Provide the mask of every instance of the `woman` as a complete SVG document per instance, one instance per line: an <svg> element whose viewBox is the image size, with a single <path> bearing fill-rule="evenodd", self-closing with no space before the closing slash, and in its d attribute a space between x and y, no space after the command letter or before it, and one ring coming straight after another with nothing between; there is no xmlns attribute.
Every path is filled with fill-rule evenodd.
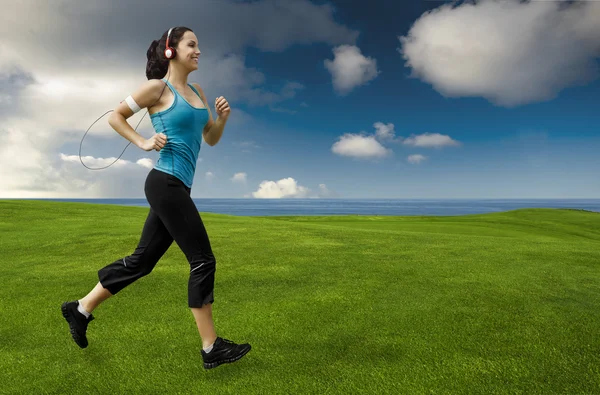
<svg viewBox="0 0 600 395"><path fill-rule="evenodd" d="M189 73L198 69L199 48L197 39L191 28L177 27L165 32L159 41L154 40L147 52L146 83L119 105L110 116L109 123L118 133L145 151L160 151L159 160L146 178L145 192L150 208L139 243L133 254L118 259L98 272L99 282L89 294L80 300L62 303L62 312L69 325L73 339L82 348L87 347L86 329L94 318L91 313L99 304L138 279L150 273L158 261L175 240L190 264L190 274L188 286L188 303L196 322L203 345L201 352L205 368L208 369L241 359L252 347L248 344L238 344L216 336L212 315L213 292L216 263L204 225L190 194L202 138L213 147L220 139L230 112L228 102L222 97L216 98L215 107L218 118L214 122L205 95L199 85L186 83ZM142 108L147 108L157 134L145 140L125 121Z"/></svg>

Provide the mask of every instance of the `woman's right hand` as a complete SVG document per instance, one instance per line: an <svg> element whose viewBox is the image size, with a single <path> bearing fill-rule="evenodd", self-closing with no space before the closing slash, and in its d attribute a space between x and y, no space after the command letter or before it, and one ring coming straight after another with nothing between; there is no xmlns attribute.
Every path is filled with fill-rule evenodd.
<svg viewBox="0 0 600 395"><path fill-rule="evenodd" d="M162 133L157 133L150 138L146 140L141 144L140 148L146 151L157 150L155 151L160 151L166 144L167 140L166 136Z"/></svg>

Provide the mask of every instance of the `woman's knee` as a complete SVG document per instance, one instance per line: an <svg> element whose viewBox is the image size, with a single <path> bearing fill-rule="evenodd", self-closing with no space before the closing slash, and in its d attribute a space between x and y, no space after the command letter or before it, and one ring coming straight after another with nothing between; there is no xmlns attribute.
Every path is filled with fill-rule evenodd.
<svg viewBox="0 0 600 395"><path fill-rule="evenodd" d="M193 275L195 274L203 276L210 273L214 273L216 269L216 258L211 255L198 260L194 260L190 262L190 274Z"/></svg>
<svg viewBox="0 0 600 395"><path fill-rule="evenodd" d="M139 272L140 276L145 276L151 273L156 265L158 260L151 257L145 256L137 256L135 257L126 257L124 260L125 265L131 269Z"/></svg>

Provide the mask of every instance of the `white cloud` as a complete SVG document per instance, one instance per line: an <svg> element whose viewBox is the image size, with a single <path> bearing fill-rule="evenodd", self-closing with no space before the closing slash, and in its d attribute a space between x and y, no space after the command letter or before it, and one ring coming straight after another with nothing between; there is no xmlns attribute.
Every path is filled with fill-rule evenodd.
<svg viewBox="0 0 600 395"><path fill-rule="evenodd" d="M395 136L394 128L394 124L391 123L385 124L381 122L377 122L372 126L374 126L376 130L376 135L375 133L376 138L380 139L381 140L393 140Z"/></svg>
<svg viewBox="0 0 600 395"><path fill-rule="evenodd" d="M83 161L83 164L94 169L107 166L114 162L113 166L116 168L123 167L131 163L131 162L122 159L116 160L116 158L97 158L90 156L82 156L81 161ZM60 158L62 161L74 163L80 163L80 158L78 155L67 155L60 152Z"/></svg>
<svg viewBox="0 0 600 395"><path fill-rule="evenodd" d="M209 181L213 180L215 177L215 175L211 172L206 172L205 174L205 178Z"/></svg>
<svg viewBox="0 0 600 395"><path fill-rule="evenodd" d="M151 42L174 24L191 27L199 39L202 55L199 70L190 75L191 82L200 82L211 104L216 96L224 95L232 105L231 125L246 125L250 115L236 108L236 102L244 101L251 105L274 105L295 97L305 87L297 82L287 80L270 92L264 73L246 66L243 52L250 46L266 51L282 51L292 45L318 42L330 45L353 44L359 34L334 21L334 7L327 5L316 5L307 0L281 3L275 0L264 0L247 3L223 0L202 3L200 12L192 12L199 4L190 0L175 0L167 5L164 1L150 0L144 3L144 18L139 18L139 6L135 3L110 0L91 2L64 0L59 3L24 0L10 3L0 15L0 98L1 127L0 166L3 170L0 197L102 197L106 196L137 197L143 194L143 184L150 162L146 160L136 162L120 161L101 171L91 171L72 159L77 150L70 147L79 143L87 127L145 82L146 51ZM98 137L120 149L129 143L109 126L107 115L92 126L85 138L82 154L92 153L100 157L98 146L90 146ZM154 132L145 109L127 120L133 128L145 116L137 132L148 139ZM93 163L110 161L86 156L83 160L90 167L104 167ZM132 169L116 172L124 164ZM167 9L175 17L165 17ZM61 149L68 145L70 152Z"/></svg>
<svg viewBox="0 0 600 395"><path fill-rule="evenodd" d="M90 156L81 156L81 160L79 155L67 155L63 153L60 153L60 159L65 162L77 163L81 164L82 160L84 165L89 167L93 169L97 169L101 167L105 167L110 165L110 167L122 168L133 164L133 162L121 159L113 158L115 157L107 158L97 158ZM134 163L148 169L152 169L154 165L153 161L148 158L141 158Z"/></svg>
<svg viewBox="0 0 600 395"><path fill-rule="evenodd" d="M90 79L88 75L52 76L41 70L36 73L36 81L24 86L19 93L19 103L22 109L23 113L18 112L10 115L12 125L18 128L29 126L33 126L33 122L42 122L45 129L51 127L50 133L54 133L56 129L69 130L68 136L73 137L76 131L79 139L84 136L79 131L90 128L86 137L94 135L98 137L120 137L108 124L108 112L118 105L126 91L122 88L135 90L137 82L131 80L127 81L124 76L116 76L106 80L101 77L97 79ZM150 125L149 116L145 109L127 120L135 127L143 116L147 126ZM115 92L123 92L121 95Z"/></svg>
<svg viewBox="0 0 600 395"><path fill-rule="evenodd" d="M242 172L243 173L237 173L230 179L234 182L242 183L246 183L247 179L247 174Z"/></svg>
<svg viewBox="0 0 600 395"><path fill-rule="evenodd" d="M449 136L436 133L426 133L419 135L411 135L411 137L404 139L403 144L416 147L436 148L440 148L446 146L460 146L461 143L453 139Z"/></svg>
<svg viewBox="0 0 600 395"><path fill-rule="evenodd" d="M121 160L107 168L100 171L92 171L84 166L94 169L110 165L116 158L97 158L86 154L96 152L98 137L101 142L112 139L116 142L112 146L122 149L130 143L108 126L107 115L94 124L86 135L81 148L83 165L79 159L77 148L70 152L61 151L63 145L79 145L86 129L98 116L98 109L108 105L110 100L100 89L97 95L91 95L86 99L77 96L77 90L68 88L73 84L64 84L61 89L74 94L72 99L50 92L45 92L42 84L33 83L23 88L19 95L19 106L28 112L23 115L20 110L3 115L3 124L0 130L4 140L0 147L0 166L5 174L0 189L0 197L93 197L114 196L114 190L120 191L122 197L136 197L143 193L143 178L147 173L149 161L143 160L137 164ZM117 169L124 164L131 164L140 170L115 174L112 169ZM147 138L150 134L143 123L137 131ZM105 188L105 196L98 189L101 185ZM139 182L132 181L131 177L140 177ZM146 126L150 124L149 117L145 117ZM118 154L117 148L111 148L110 151ZM86 190L82 191L82 185L86 185ZM138 123L130 122L134 127Z"/></svg>
<svg viewBox="0 0 600 395"><path fill-rule="evenodd" d="M144 1L144 19L139 19L139 8L135 3L126 4L118 0L106 0L95 4L73 0L63 0L60 5L32 0L23 0L11 3L0 18L0 33L3 38L0 48L0 72L16 65L27 71L33 72L37 80L82 78L76 86L90 98L89 92L103 89L112 92L123 92L124 97L145 80L146 51L153 39L157 39L173 24L190 27L199 39L202 53L198 70L190 75L190 79L200 83L210 102L217 96L225 96L234 107L237 101L243 101L252 106L270 105L294 98L303 85L295 81L287 81L273 93L264 86L267 82L265 75L257 69L246 67L244 52L250 46L266 51L280 52L295 44L325 43L329 45L350 44L355 42L358 33L334 21L335 9L329 5L318 6L307 0L280 3L276 0L263 0L243 4L233 0L202 2L201 12L189 12L199 4L191 0L176 0L167 4L157 0ZM60 95L62 81L52 81L49 86ZM167 10L176 17L166 20L164 15ZM114 77L134 84L122 84ZM25 32L18 28L24 25L29 26ZM20 15L16 20L9 15Z"/></svg>
<svg viewBox="0 0 600 395"><path fill-rule="evenodd" d="M400 137L396 138L394 130L394 124L388 123L377 122L373 124L375 131L375 135L367 135L362 132L358 134L344 134L332 147L332 152L342 156L347 156L364 159L377 158L385 157L392 154L392 150L383 146L381 142L401 142L405 145L416 147L431 148L441 148L447 146L461 146L462 144L452 139L451 137L437 133L426 133L405 138ZM419 161L426 158L419 155L411 156L410 160Z"/></svg>
<svg viewBox="0 0 600 395"><path fill-rule="evenodd" d="M422 155L418 154L414 154L416 155L410 155L407 160L408 160L409 163L413 164L417 164L426 159L426 157Z"/></svg>
<svg viewBox="0 0 600 395"><path fill-rule="evenodd" d="M319 184L319 190L316 196L316 197L323 198L329 198L338 197L338 194L334 191L330 190L326 185L327 184Z"/></svg>
<svg viewBox="0 0 600 395"><path fill-rule="evenodd" d="M334 191L329 189L326 184L321 183L318 187L318 191L315 193L311 192L311 189L300 185L298 183L294 178L289 177L276 181L270 181L266 180L261 182L257 191L244 195L245 198L252 198L274 199L289 198L305 198L309 199L328 198L332 198L340 196Z"/></svg>
<svg viewBox="0 0 600 395"><path fill-rule="evenodd" d="M31 70L42 66L50 69L55 74L61 74L61 70L112 67L114 71L122 70L124 61L139 68L138 62L145 64L146 51L151 42L173 25L186 26L194 30L199 39L203 57L214 53L220 58L229 53L242 53L246 47L253 46L262 51L280 52L295 44L308 44L320 42L330 45L350 44L355 42L359 33L337 23L334 18L335 8L329 4L317 5L308 0L298 0L291 2L281 2L277 0L264 0L242 3L236 0L204 1L200 4L192 0L175 0L168 3L158 0L144 1L144 18L139 18L139 4L117 0L104 0L100 2L83 2L79 0L61 0L60 4L35 0L22 0L17 2L11 2L0 16L0 32L3 38L0 52L10 45L15 45L10 57ZM0 56L0 65L8 59ZM25 30L17 27L28 26Z"/></svg>
<svg viewBox="0 0 600 395"><path fill-rule="evenodd" d="M262 181L259 186L258 190L252 193L252 196L256 198L307 198L311 189L298 185L296 180L290 177L288 177L275 182L276 181Z"/></svg>
<svg viewBox="0 0 600 395"><path fill-rule="evenodd" d="M391 154L391 150L387 149L376 140L374 136L367 136L360 134L353 134L347 133L342 136L339 139L332 147L332 152L339 155L363 159L378 158L386 157Z"/></svg>
<svg viewBox="0 0 600 395"><path fill-rule="evenodd" d="M152 169L154 166L154 164L152 160L148 158L144 158L137 160L136 163L137 164L148 169Z"/></svg>
<svg viewBox="0 0 600 395"><path fill-rule="evenodd" d="M78 155L67 155L63 153L59 153L54 156L47 156L31 150L22 151L26 156L16 155L12 158L19 158L15 164L15 168L22 170L21 175L10 172L3 174L3 183L9 187L0 192L1 198L86 198L121 197L131 198L144 196L143 187L148 170L147 166L150 160L145 158L134 161L120 159L115 162L115 158L97 158L90 156L82 156L81 159L86 166L95 169L107 166L114 162L110 167L99 171L93 171L83 166ZM33 157L38 157L39 161L30 161Z"/></svg>
<svg viewBox="0 0 600 395"><path fill-rule="evenodd" d="M328 59L324 61L326 67L333 77L333 85L335 90L341 95L345 95L358 86L363 85L376 78L379 73L377 69L376 60L362 55L358 47L351 45L342 45L333 49L334 57L333 61Z"/></svg>
<svg viewBox="0 0 600 395"><path fill-rule="evenodd" d="M567 87L587 84L598 77L599 69L594 60L600 55L600 2L586 1L571 3L556 1L534 1L528 2L487 0L461 4L455 8L451 3L425 13L414 23L407 35L399 38L401 46L398 50L406 61L406 66L412 69L411 77L418 78L429 84L445 97L482 97L497 105L509 107L550 100Z"/></svg>

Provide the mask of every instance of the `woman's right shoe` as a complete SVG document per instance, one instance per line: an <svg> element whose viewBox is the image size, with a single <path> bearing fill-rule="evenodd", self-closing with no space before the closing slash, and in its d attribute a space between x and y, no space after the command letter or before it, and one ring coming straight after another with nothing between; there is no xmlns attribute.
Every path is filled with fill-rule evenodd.
<svg viewBox="0 0 600 395"><path fill-rule="evenodd" d="M212 350L208 353L201 349L201 353L203 360L205 369L209 369L214 368L222 364L234 362L240 359L251 350L250 344L237 344L229 340L217 337Z"/></svg>

